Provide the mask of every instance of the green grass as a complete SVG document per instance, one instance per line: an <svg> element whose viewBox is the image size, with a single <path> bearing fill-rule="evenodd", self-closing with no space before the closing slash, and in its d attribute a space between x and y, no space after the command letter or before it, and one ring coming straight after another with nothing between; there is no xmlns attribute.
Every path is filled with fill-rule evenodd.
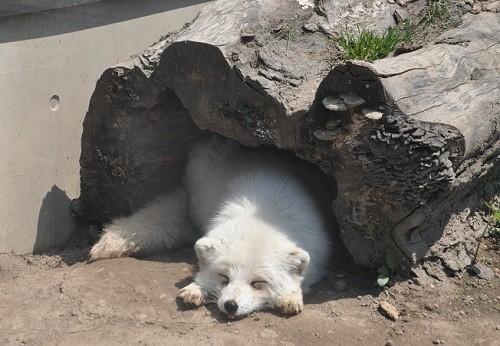
<svg viewBox="0 0 500 346"><path fill-rule="evenodd" d="M388 27L384 33L380 34L374 31L360 27L359 26L356 30L341 32L338 41L339 45L343 48L345 56L349 59L366 60L372 61L386 57L393 50L402 43L407 43L411 42L411 33L407 30L402 30L398 28Z"/></svg>
<svg viewBox="0 0 500 346"><path fill-rule="evenodd" d="M486 204L486 207L489 209L490 213L489 229L488 231L489 235L496 236L500 236L500 207L499 205L491 204Z"/></svg>

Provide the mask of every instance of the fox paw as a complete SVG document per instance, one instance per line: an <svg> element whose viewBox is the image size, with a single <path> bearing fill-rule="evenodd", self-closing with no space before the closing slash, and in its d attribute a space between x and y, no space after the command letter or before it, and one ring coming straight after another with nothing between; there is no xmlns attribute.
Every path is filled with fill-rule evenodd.
<svg viewBox="0 0 500 346"><path fill-rule="evenodd" d="M303 301L301 293L290 293L280 298L275 305L276 310L282 313L287 314L299 314L303 309Z"/></svg>
<svg viewBox="0 0 500 346"><path fill-rule="evenodd" d="M94 245L90 251L90 257L89 262L99 261L98 260L115 258L128 256L136 251L137 247L134 242L124 238L117 234L112 232L105 232L99 241Z"/></svg>
<svg viewBox="0 0 500 346"><path fill-rule="evenodd" d="M189 305L193 305L197 307L201 306L204 302L204 296L203 289L197 283L192 283L187 286L183 288L178 292L177 297L184 303Z"/></svg>

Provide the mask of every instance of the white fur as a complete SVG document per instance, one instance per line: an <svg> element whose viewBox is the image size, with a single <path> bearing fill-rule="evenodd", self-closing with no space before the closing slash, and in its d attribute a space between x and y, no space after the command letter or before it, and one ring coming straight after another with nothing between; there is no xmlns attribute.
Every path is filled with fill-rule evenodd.
<svg viewBox="0 0 500 346"><path fill-rule="evenodd" d="M245 315L253 311L273 307L285 313L299 313L302 309L302 292L307 290L323 276L328 261L330 250L325 221L320 214L317 202L303 185L294 167L275 155L244 150L237 142L214 137L208 142L198 146L191 152L186 169L184 186L189 198L189 208L183 191L177 190L128 218L121 218L106 227L104 235L91 251L92 260L131 255L143 255L177 248L199 237L195 230L202 230L204 235L194 244L199 261L199 269L194 282L181 290L178 296L182 301L198 306L204 303L216 301L220 310L232 318ZM188 209L194 228L188 229L186 216Z"/></svg>
<svg viewBox="0 0 500 346"><path fill-rule="evenodd" d="M107 258L114 258L132 255L145 256L164 251L178 249L191 243L199 237L189 228L187 209L188 202L186 193L178 187L166 195L160 197L142 209L128 217L124 217L113 220L110 224L104 226L102 238L90 251L90 262Z"/></svg>

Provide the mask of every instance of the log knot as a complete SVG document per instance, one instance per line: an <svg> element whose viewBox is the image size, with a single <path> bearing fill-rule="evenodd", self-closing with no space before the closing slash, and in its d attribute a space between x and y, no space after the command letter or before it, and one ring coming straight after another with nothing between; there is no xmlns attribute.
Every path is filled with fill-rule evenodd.
<svg viewBox="0 0 500 346"><path fill-rule="evenodd" d="M463 156L464 150L463 137L458 130L448 125L429 123L415 119L402 116L401 112L396 111L385 117L381 125L374 130L367 142L369 150L368 154L361 157L363 164L363 171L372 185L384 190L388 196L392 196L396 201L412 204L425 204L437 191L450 188L455 178L455 170Z"/></svg>

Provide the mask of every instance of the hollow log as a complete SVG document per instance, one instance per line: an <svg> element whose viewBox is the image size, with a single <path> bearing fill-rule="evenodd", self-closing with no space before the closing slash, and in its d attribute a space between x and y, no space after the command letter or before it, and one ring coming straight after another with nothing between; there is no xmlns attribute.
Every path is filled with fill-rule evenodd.
<svg viewBox="0 0 500 346"><path fill-rule="evenodd" d="M343 3L323 1L313 8L305 1L220 1L208 5L191 25L159 42L142 54L105 72L96 87L85 122L82 143L82 191L79 203L83 216L101 223L114 216L132 211L156 194L178 183L184 155L188 148L209 130L235 139L248 146L269 145L293 151L302 158L318 165L324 173L336 177L337 189L333 209L340 225L342 239L357 263L373 266L382 264L388 250L395 249L412 266L426 259L439 259L449 268L460 271L469 263L469 248L479 234L477 230L453 234L447 226L453 216L465 208L474 189L499 172L500 135L499 96L500 67L498 63L500 22L498 14L484 13L470 17L462 27L450 31L417 51L373 62L353 61L337 66L339 52L334 37L340 29L357 24L391 26L395 6L382 1L347 2Z"/></svg>

